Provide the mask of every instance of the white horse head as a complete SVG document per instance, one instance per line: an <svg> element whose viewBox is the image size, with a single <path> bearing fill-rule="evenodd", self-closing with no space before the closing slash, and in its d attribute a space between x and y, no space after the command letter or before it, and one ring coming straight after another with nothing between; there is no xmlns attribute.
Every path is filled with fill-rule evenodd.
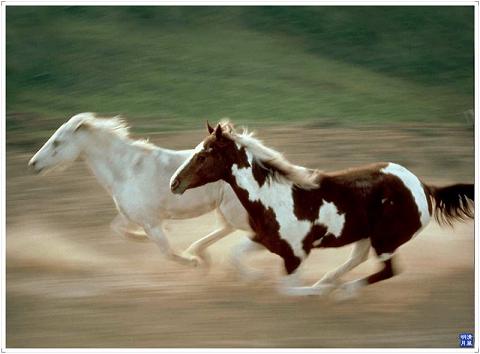
<svg viewBox="0 0 480 354"><path fill-rule="evenodd" d="M113 130L124 130L126 135L128 132L127 127L120 119L114 118L106 120L102 119L98 119L91 113L80 113L71 118L59 128L55 132L35 155L34 155L28 164L38 173L49 170L55 167L65 165L76 160L91 142L89 138L92 132L98 127L107 126Z"/></svg>

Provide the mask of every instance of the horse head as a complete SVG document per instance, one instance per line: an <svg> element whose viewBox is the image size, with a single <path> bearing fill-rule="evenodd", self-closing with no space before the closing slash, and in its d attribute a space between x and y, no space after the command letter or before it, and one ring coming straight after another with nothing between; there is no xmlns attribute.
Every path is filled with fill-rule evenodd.
<svg viewBox="0 0 480 354"><path fill-rule="evenodd" d="M178 194L182 194L188 189L198 187L202 185L220 180L227 180L231 174L231 168L233 164L238 163L242 156L237 146L230 136L233 128L229 123L220 123L213 129L207 122L207 129L209 134L194 150L192 154L177 170L170 179L170 187L173 193Z"/></svg>
<svg viewBox="0 0 480 354"><path fill-rule="evenodd" d="M55 132L30 160L28 165L37 173L49 170L55 167L72 162L78 158L87 143L85 133L89 128L89 120L94 115L87 113L82 113L76 115L71 118L59 128Z"/></svg>

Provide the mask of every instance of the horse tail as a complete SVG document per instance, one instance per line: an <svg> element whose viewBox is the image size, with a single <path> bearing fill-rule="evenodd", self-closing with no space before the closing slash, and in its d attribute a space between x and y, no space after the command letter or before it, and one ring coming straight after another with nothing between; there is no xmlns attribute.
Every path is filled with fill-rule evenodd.
<svg viewBox="0 0 480 354"><path fill-rule="evenodd" d="M456 184L448 186L442 187L429 186L425 186L430 196L435 201L434 217L439 224L443 224L452 225L453 220L464 220L468 218L473 219L474 215L473 205L474 203L474 184Z"/></svg>

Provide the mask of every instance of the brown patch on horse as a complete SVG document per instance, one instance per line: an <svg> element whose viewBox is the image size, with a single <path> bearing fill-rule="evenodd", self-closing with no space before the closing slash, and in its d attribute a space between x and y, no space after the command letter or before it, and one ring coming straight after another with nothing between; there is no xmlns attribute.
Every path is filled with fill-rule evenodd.
<svg viewBox="0 0 480 354"><path fill-rule="evenodd" d="M392 258L387 260L383 262L383 266L382 269L375 273L365 278L364 279L367 284L373 284L380 281L388 279L394 276L396 272L393 264L393 260L395 257Z"/></svg>
<svg viewBox="0 0 480 354"><path fill-rule="evenodd" d="M318 218L319 214L319 210L322 204L323 204L320 191L322 189L314 190L306 190L298 188L292 188L292 196L294 204L294 213L298 220L307 220L313 222ZM308 207L305 207L306 203L308 203Z"/></svg>
<svg viewBox="0 0 480 354"><path fill-rule="evenodd" d="M330 202L334 203L339 213L343 214L348 212L347 221L350 215L356 216L356 218L361 219L366 217L366 210L352 210L352 204L361 205L357 203L369 202L372 197L372 192L382 175L380 170L385 164L374 164L362 168L352 169L320 174L321 181L319 189L307 190L299 188L293 188L292 193L294 204L294 212L296 217L300 220L307 220L313 222L318 219L320 209L324 202Z"/></svg>
<svg viewBox="0 0 480 354"><path fill-rule="evenodd" d="M262 187L269 177L269 172L259 164L254 162L252 165L252 173L255 180L256 180L260 187Z"/></svg>
<svg viewBox="0 0 480 354"><path fill-rule="evenodd" d="M310 230L303 240L302 242L304 251L305 251L307 255L309 254L312 248L316 247L313 245L315 241L321 240L320 245L322 243L326 233L327 233L327 229L325 226L321 225L314 225Z"/></svg>
<svg viewBox="0 0 480 354"><path fill-rule="evenodd" d="M420 212L411 191L406 187L401 179L396 176L389 174L385 174L383 180L380 190L382 197L381 204L372 208L370 217L372 226L370 238L372 246L379 255L383 253L392 253L401 245L410 240L421 227Z"/></svg>
<svg viewBox="0 0 480 354"><path fill-rule="evenodd" d="M250 163L249 163L246 151L244 147L243 147L239 149L235 145L235 150L237 154L238 158L237 158L235 163L237 164L238 168L246 168L250 167Z"/></svg>

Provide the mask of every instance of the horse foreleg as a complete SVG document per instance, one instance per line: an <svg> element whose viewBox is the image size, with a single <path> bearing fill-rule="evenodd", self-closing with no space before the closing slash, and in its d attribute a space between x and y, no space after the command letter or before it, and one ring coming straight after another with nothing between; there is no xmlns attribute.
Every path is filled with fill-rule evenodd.
<svg viewBox="0 0 480 354"><path fill-rule="evenodd" d="M223 226L191 244L182 254L182 257L189 259L193 262L202 263L202 262L209 266L209 259L204 250L214 243L225 237L233 231L232 227L226 224L223 225Z"/></svg>
<svg viewBox="0 0 480 354"><path fill-rule="evenodd" d="M132 230L130 226L135 225L126 218L126 217L119 213L110 224L111 228L115 233L123 238L131 240L136 241L144 242L149 240L146 233L136 230Z"/></svg>
<svg viewBox="0 0 480 354"><path fill-rule="evenodd" d="M335 285L329 284L317 284L313 286L299 286L299 277L293 274L292 275L284 276L281 281L280 285L279 292L285 295L294 296L312 296L325 295L329 293L335 289Z"/></svg>
<svg viewBox="0 0 480 354"><path fill-rule="evenodd" d="M280 281L278 289L279 293L289 296L306 296L321 295L330 292L334 287L330 285L318 286L300 286L300 271L295 271L297 272L287 275L283 276Z"/></svg>
<svg viewBox="0 0 480 354"><path fill-rule="evenodd" d="M155 225L145 225L144 228L149 238L156 243L163 255L168 259L182 264L189 265L199 265L196 261L182 256L173 251L165 234L163 228L161 224Z"/></svg>
<svg viewBox="0 0 480 354"><path fill-rule="evenodd" d="M250 281L259 279L265 276L265 273L247 266L245 265L242 260L252 253L257 251L266 250L262 245L248 238L245 239L237 245L233 247L230 256L230 260L231 264L235 267L239 275L243 278Z"/></svg>
<svg viewBox="0 0 480 354"><path fill-rule="evenodd" d="M351 298L355 296L361 288L392 277L396 274L393 264L393 254L392 257L387 259L383 260L383 266L381 270L367 277L348 282L344 284L340 288L342 291L337 297L338 300L343 300Z"/></svg>

